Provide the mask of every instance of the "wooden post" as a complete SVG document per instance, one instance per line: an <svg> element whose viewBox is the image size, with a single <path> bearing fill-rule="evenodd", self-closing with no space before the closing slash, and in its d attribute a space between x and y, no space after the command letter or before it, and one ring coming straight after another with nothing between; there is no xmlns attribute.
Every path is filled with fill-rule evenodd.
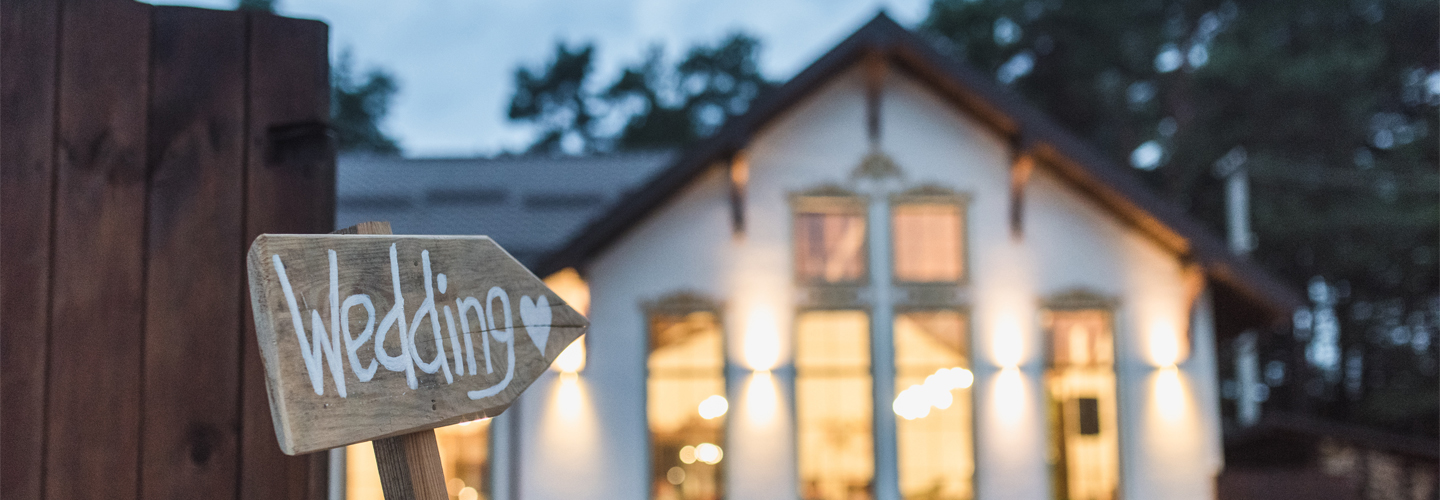
<svg viewBox="0 0 1440 500"><path fill-rule="evenodd" d="M435 432L431 429L372 441L384 495L387 500L448 500ZM334 232L338 234L394 234L388 222L366 222Z"/></svg>
<svg viewBox="0 0 1440 500"><path fill-rule="evenodd" d="M448 499L435 433L433 429L373 441L382 487L386 500L444 500Z"/></svg>

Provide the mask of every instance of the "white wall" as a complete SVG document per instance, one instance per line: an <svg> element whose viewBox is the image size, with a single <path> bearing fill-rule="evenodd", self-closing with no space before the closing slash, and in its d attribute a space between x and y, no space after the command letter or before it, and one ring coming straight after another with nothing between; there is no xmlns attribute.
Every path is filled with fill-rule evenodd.
<svg viewBox="0 0 1440 500"><path fill-rule="evenodd" d="M1119 299L1116 317L1124 498L1212 498L1213 476L1219 468L1219 433L1209 301L1194 322L1197 349L1176 371L1159 369L1150 349L1155 339L1174 338L1193 326L1186 307L1180 260L1041 168L1027 187L1024 238L1011 238L1008 215L1009 150L1003 139L905 75L892 72L883 98L883 148L904 171L903 186L932 183L972 195L968 221L970 283L967 289L974 328L977 485L980 499L1048 499L1039 301L1063 291L1080 287ZM645 331L641 303L677 291L697 292L722 301L733 375L726 456L729 498L796 498L797 490L790 383L786 370L751 381L752 352L773 352L780 368L789 365L795 291L792 282L788 194L827 183L845 183L867 151L862 80L853 70L805 99L757 135L751 146L746 234L732 237L724 169L712 169L659 211L639 223L592 262L587 273L592 292L589 361L579 380L567 386L548 374L522 397L522 498L644 498L649 487L644 397Z"/></svg>

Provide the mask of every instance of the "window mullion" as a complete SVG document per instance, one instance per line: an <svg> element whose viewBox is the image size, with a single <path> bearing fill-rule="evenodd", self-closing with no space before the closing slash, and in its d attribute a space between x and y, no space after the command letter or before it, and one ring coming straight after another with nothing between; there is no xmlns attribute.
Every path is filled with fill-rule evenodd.
<svg viewBox="0 0 1440 500"><path fill-rule="evenodd" d="M874 449L875 459L874 493L877 500L899 500L899 493L896 416L891 407L895 396L895 354L893 338L894 307L896 291L892 285L891 207L887 196L870 196L868 207L870 286L872 290L871 339Z"/></svg>

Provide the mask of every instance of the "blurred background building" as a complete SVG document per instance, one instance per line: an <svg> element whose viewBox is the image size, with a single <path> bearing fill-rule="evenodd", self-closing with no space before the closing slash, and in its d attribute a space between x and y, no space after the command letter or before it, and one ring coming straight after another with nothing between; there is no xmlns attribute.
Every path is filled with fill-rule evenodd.
<svg viewBox="0 0 1440 500"><path fill-rule="evenodd" d="M547 125L527 154L478 159L412 159L362 152L340 156L337 225L389 219L401 233L489 234L559 290L573 290L593 321L591 332L505 416L440 432L454 471L452 494L459 498L1039 498L1268 498L1300 491L1298 498L1432 498L1436 493L1435 440L1400 446L1390 434L1295 418L1260 419L1275 364L1263 375L1257 338L1287 327L1308 306L1296 290L1245 257L1254 248L1244 149L1218 160L1215 174L1230 195L1226 242L1126 170L1028 105L1013 91L881 15L787 82L777 84L749 75L757 89L733 107L723 90L707 127L702 98L666 116L642 71L628 72L611 88L649 99L650 113L628 122L618 138L595 135L571 122L554 127L553 116L585 112L584 97L560 89L562 68L588 65L589 50L559 47L549 69L518 71L511 117ZM701 90L743 84L751 42L739 37L716 49ZM348 451L349 498L377 495L371 451L358 445ZM1148 168L1143 146L1130 160L1143 176Z"/></svg>

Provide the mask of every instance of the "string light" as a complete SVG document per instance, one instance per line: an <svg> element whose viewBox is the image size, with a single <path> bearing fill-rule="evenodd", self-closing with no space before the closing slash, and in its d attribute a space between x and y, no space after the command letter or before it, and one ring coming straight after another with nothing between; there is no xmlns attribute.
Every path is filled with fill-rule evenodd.
<svg viewBox="0 0 1440 500"><path fill-rule="evenodd" d="M721 461L723 453L720 447L711 443L702 443L695 447L695 456L696 460L713 465Z"/></svg>
<svg viewBox="0 0 1440 500"><path fill-rule="evenodd" d="M728 403L726 399L719 395L713 395L700 402L698 409L699 415L704 419L709 420L724 415L728 410Z"/></svg>
<svg viewBox="0 0 1440 500"><path fill-rule="evenodd" d="M954 401L953 390L970 388L974 381L973 373L963 367L942 368L926 378L923 384L912 385L898 394L892 406L896 414L908 420L923 418L929 415L932 408L943 410L950 408Z"/></svg>

